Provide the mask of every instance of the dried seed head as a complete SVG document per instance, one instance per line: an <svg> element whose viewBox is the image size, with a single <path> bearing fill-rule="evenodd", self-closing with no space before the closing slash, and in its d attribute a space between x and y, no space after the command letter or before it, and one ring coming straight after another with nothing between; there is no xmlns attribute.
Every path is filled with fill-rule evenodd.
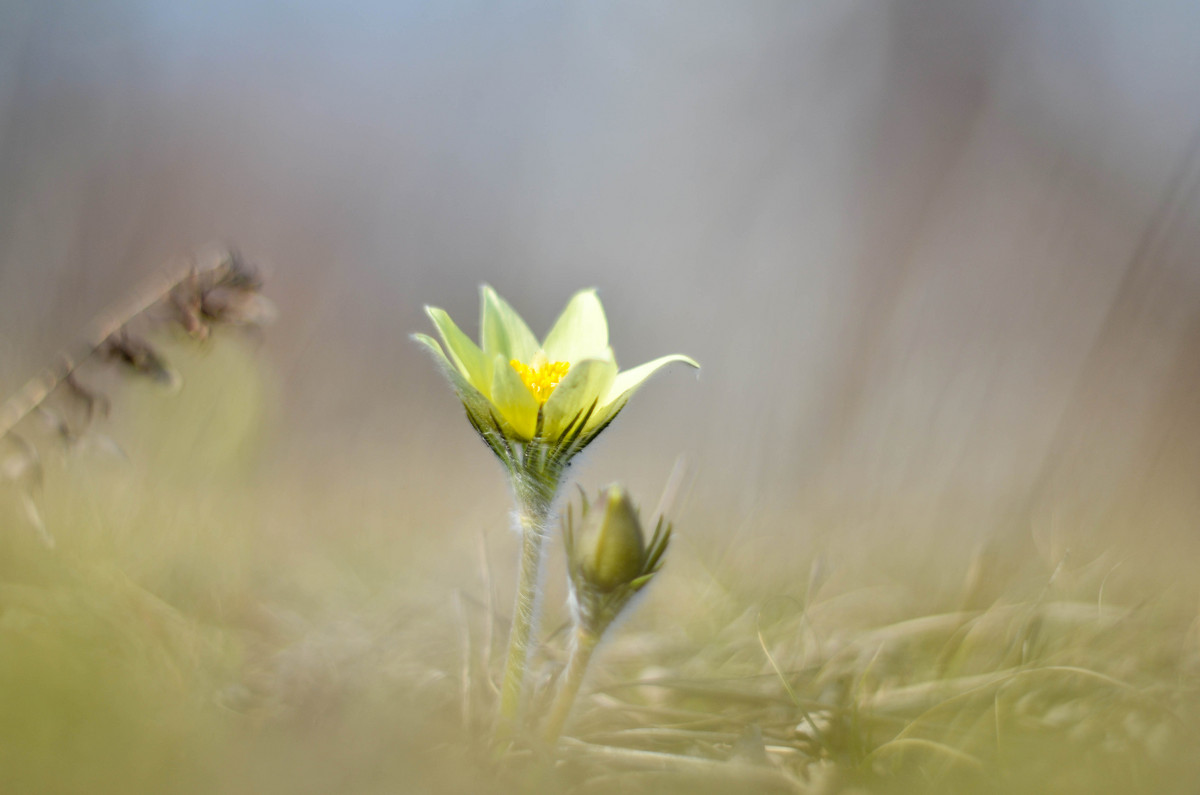
<svg viewBox="0 0 1200 795"><path fill-rule="evenodd" d="M236 251L224 251L215 264L202 270L194 269L171 289L167 303L174 313L175 318L188 334L202 340L207 338L213 324L251 325L258 326L269 324L277 314L274 305L261 294L262 281L256 269L245 261Z"/></svg>
<svg viewBox="0 0 1200 795"><path fill-rule="evenodd" d="M272 322L277 314L273 303L260 293L253 289L221 286L208 291L201 297L200 310L203 316L211 321L236 325L264 326Z"/></svg>
<svg viewBox="0 0 1200 795"><path fill-rule="evenodd" d="M147 376L160 383L173 384L178 378L168 365L164 357L148 342L121 329L108 337L99 349L101 357L120 362L135 372Z"/></svg>

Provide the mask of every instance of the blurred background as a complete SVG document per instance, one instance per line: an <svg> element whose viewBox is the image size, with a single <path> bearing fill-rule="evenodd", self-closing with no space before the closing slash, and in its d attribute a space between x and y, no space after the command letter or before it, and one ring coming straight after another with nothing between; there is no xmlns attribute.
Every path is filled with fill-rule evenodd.
<svg viewBox="0 0 1200 795"><path fill-rule="evenodd" d="M607 306L619 361L630 365L665 352L687 351L705 365L698 383L687 372L661 375L594 454L589 481L623 477L652 492L683 452L707 495L733 516L805 496L855 506L898 499L922 516L954 510L967 533L993 522L1025 526L1067 509L1076 523L1147 522L1189 534L1200 509L1200 419L1197 414L1200 284L1196 141L1200 122L1200 13L1192 3L908 3L616 4L586 8L534 4L7 2L0 24L0 374L10 389L70 339L77 325L165 262L213 241L228 242L265 267L281 319L265 345L281 388L283 447L315 441L425 461L431 445L456 445L443 476L482 458L442 385L406 335L427 327L422 304L441 305L473 333L480 282L493 283L542 334L575 288L597 285ZM392 487L406 490L412 476L398 461Z"/></svg>
<svg viewBox="0 0 1200 795"><path fill-rule="evenodd" d="M232 244L263 268L279 317L236 365L259 373L249 408L203 413L179 446L236 428L256 445L236 477L281 484L254 506L257 542L282 551L313 537L359 566L403 570L391 555L429 554L433 576L477 577L479 563L458 564L487 532L502 573L509 564L505 484L440 377L407 335L430 329L421 306L438 304L475 335L479 283L492 283L542 335L575 289L599 287L619 363L629 366L669 352L691 354L704 368L660 373L574 471L589 490L619 477L651 508L680 455L689 468L676 508L679 533L787 577L809 569L792 556L842 536L887 549L913 545L915 528L942 527L941 543L1024 550L1051 570L1073 550L1078 562L1119 545L1182 574L1195 569L1200 487L1200 6L1187 2L1049 2L471 3L0 1L0 387L9 394L76 336L87 319L167 263L211 242ZM187 474L210 489L214 465L202 458ZM319 502L333 488L341 495L336 509Z"/></svg>

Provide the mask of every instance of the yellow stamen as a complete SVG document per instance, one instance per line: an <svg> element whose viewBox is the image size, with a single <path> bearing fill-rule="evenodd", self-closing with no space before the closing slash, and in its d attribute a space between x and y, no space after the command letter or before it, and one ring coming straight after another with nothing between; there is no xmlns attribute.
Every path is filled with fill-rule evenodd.
<svg viewBox="0 0 1200 795"><path fill-rule="evenodd" d="M553 391L565 377L569 368L569 362L546 362L544 356L535 357L534 366L526 365L515 359L510 360L510 364L518 373L524 383L540 404L545 404Z"/></svg>

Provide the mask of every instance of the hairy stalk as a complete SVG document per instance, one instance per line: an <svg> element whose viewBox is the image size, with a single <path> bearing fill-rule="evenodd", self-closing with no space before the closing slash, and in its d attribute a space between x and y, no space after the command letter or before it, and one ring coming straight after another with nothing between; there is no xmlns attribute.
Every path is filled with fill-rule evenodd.
<svg viewBox="0 0 1200 795"><path fill-rule="evenodd" d="M540 606L541 588L541 573L545 542L558 480L552 477L537 477L527 471L513 481L518 508L517 519L522 545L519 576L506 664L502 682L497 739L501 744L511 741L515 735L524 705L524 691Z"/></svg>
<svg viewBox="0 0 1200 795"><path fill-rule="evenodd" d="M599 640L599 636L577 626L572 642L570 657L567 666L559 680L554 700L543 734L543 739L548 746L553 747L559 738L573 707L587 670L590 660Z"/></svg>

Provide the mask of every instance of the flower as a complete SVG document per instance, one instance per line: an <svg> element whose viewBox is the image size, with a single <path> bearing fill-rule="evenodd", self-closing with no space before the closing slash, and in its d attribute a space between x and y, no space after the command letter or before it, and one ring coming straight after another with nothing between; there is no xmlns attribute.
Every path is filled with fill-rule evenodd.
<svg viewBox="0 0 1200 795"><path fill-rule="evenodd" d="M614 483L591 505L581 488L581 525L577 532L572 505L568 507L563 528L563 544L567 559L569 602L575 629L571 636L571 649L568 662L557 682L556 694L544 727L543 738L550 747L556 743L572 709L594 650L606 631L661 568L672 530L661 516L647 544L637 510L624 488Z"/></svg>
<svg viewBox="0 0 1200 795"><path fill-rule="evenodd" d="M573 511L569 506L562 530L574 613L581 626L590 633L598 637L624 608L634 594L641 590L660 569L671 534L671 526L660 517L649 542L645 538L638 512L625 489L614 483L590 505L585 495L582 500L580 526L576 528Z"/></svg>
<svg viewBox="0 0 1200 795"><path fill-rule="evenodd" d="M614 484L602 495L603 511L593 513L572 545L573 567L579 570L583 578L594 587L604 591L610 591L619 586L630 583L644 573L645 543L638 513L624 489Z"/></svg>
<svg viewBox="0 0 1200 795"><path fill-rule="evenodd" d="M482 286L481 339L479 346L467 337L441 308L425 307L441 338L442 345L426 334L414 334L414 338L430 350L462 400L473 425L503 459L502 449L511 442L529 443L539 441L555 446L566 444L576 453L606 426L647 379L664 366L677 361L700 367L692 358L676 354L662 357L620 373L608 339L607 317L593 288L576 293L540 344L525 322L490 286Z"/></svg>

